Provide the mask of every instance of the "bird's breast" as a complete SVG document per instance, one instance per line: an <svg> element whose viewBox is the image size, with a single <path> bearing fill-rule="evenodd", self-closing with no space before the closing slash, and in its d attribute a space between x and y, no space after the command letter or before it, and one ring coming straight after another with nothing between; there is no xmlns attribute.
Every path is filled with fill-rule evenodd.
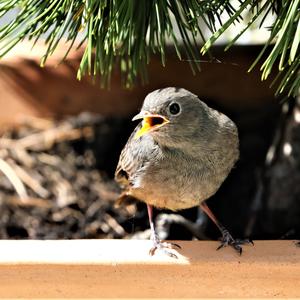
<svg viewBox="0 0 300 300"><path fill-rule="evenodd" d="M173 210L177 210L189 208L197 205L203 200L207 198L214 192L215 186L216 185L211 183L215 181L210 178L210 171L200 164L196 166L197 162L190 163L185 161L165 159L147 164L149 165L135 179L131 193L138 198L147 203L160 208L165 208Z"/></svg>

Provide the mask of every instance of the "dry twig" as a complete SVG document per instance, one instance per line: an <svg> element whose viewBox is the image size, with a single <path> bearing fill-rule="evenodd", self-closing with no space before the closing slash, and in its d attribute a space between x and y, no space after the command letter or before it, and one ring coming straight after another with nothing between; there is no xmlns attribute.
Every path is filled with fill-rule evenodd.
<svg viewBox="0 0 300 300"><path fill-rule="evenodd" d="M4 175L5 175L12 185L22 201L22 202L26 202L27 198L28 200L28 195L25 187L20 179L14 170L7 162L0 158L0 169Z"/></svg>

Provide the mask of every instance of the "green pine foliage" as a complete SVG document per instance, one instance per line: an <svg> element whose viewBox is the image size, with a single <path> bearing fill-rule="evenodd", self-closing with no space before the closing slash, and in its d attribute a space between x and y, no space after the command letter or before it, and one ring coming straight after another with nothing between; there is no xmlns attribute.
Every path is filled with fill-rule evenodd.
<svg viewBox="0 0 300 300"><path fill-rule="evenodd" d="M268 14L275 14L276 18L269 30L269 39L262 51L248 71L260 65L263 80L267 78L273 69L277 69L278 75L274 82L277 86L277 94L284 93L290 95L298 95L300 84L300 75L299 71L300 59L300 0L241 0L237 1L223 0L187 0L183 1L167 0L12 0L1 0L0 5L0 19L12 11L18 10L18 16L7 23L0 30L0 58L13 48L16 44L25 39L31 40L34 44L43 37L47 46L47 50L41 60L42 67L61 41L68 45L65 58L73 47L83 46L85 49L78 72L79 80L84 74L95 75L100 74L102 84L108 86L113 68L119 68L123 76L124 84L128 87L133 85L138 77L145 81L147 73L146 69L152 53L160 54L162 65L166 64L166 55L167 41L175 48L178 58L188 60L194 72L198 69L202 54L207 53L211 47L229 27L241 21L244 13L250 14L251 18L242 31L227 45L226 50L230 48L236 41L252 24L260 19L260 26L264 26L265 18ZM206 40L202 27L204 23L211 36ZM181 36L180 42L177 33Z"/></svg>

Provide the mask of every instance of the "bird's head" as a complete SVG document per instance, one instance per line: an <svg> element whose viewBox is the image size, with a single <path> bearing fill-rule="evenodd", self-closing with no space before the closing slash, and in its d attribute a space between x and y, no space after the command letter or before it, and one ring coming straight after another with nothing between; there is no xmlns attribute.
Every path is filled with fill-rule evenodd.
<svg viewBox="0 0 300 300"><path fill-rule="evenodd" d="M206 130L205 125L209 109L206 104L199 100L197 96L190 92L182 88L175 88L171 87L169 88L159 89L147 95L145 99L140 113L135 116L132 120L137 120L142 119L142 126L136 133L134 137L136 139L146 134L151 134L155 141L168 146L175 146L197 137L198 134L204 134Z"/></svg>

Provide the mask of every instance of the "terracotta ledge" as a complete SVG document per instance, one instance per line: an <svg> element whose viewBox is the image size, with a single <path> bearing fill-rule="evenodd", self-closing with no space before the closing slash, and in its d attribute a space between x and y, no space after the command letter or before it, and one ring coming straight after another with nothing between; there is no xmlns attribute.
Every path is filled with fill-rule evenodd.
<svg viewBox="0 0 300 300"><path fill-rule="evenodd" d="M8 297L41 298L111 298L115 297L128 298L162 298L237 297L300 297L300 248L296 247L293 241L257 241L254 246L245 246L241 257L229 247L215 252L218 242L184 241L177 242L183 247L176 260L160 253L152 257L147 254L151 245L149 241L125 240L56 240L54 241L0 241L0 298Z"/></svg>

